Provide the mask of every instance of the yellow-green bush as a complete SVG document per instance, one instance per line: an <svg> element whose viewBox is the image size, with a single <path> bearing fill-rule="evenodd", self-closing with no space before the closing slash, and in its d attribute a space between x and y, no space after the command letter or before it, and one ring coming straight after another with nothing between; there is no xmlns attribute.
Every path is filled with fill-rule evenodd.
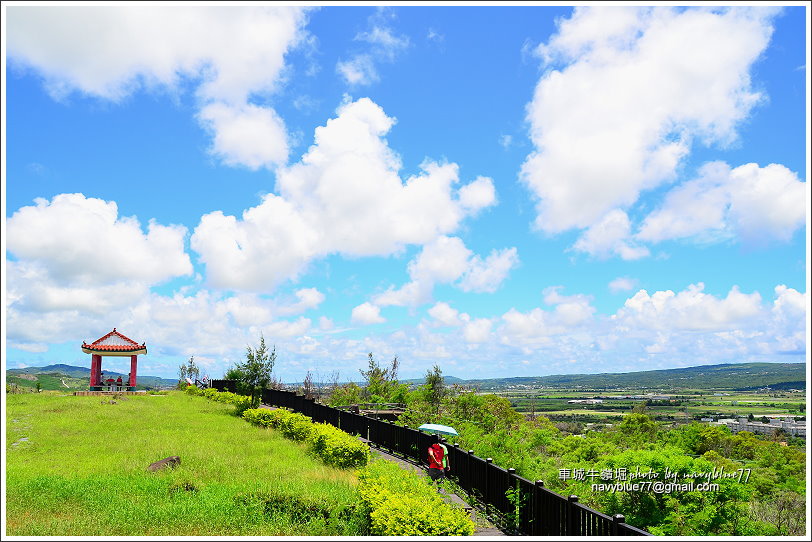
<svg viewBox="0 0 812 542"><path fill-rule="evenodd" d="M329 424L317 423L312 425L314 429L308 439L309 448L326 463L341 468L364 466L368 461L370 452L368 446L356 438Z"/></svg>
<svg viewBox="0 0 812 542"><path fill-rule="evenodd" d="M313 423L309 417L283 409L270 410L266 409L247 409L242 415L246 420L257 425L276 429L292 440L306 441L310 451L316 455L326 463L340 468L360 467L366 464L369 458L369 450L368 446L352 436L329 424Z"/></svg>
<svg viewBox="0 0 812 542"><path fill-rule="evenodd" d="M185 390L186 393L190 395L202 395L203 391L198 388L197 386L193 385L188 385Z"/></svg>
<svg viewBox="0 0 812 542"><path fill-rule="evenodd" d="M247 409L241 416L251 423L265 427L278 428L282 418L286 416L289 412L281 409L272 410L257 408L255 409Z"/></svg>
<svg viewBox="0 0 812 542"><path fill-rule="evenodd" d="M279 422L279 429L283 435L295 441L304 441L309 438L313 431L314 425L311 418L299 413L292 412L288 412L288 415L281 418Z"/></svg>
<svg viewBox="0 0 812 542"><path fill-rule="evenodd" d="M452 506L445 502L428 480L385 460L375 460L368 463L365 468L359 471L359 491L363 500L370 510L370 534L378 536L450 536L454 535L471 536L476 527L464 510Z"/></svg>
<svg viewBox="0 0 812 542"><path fill-rule="evenodd" d="M223 403L236 405L236 415L241 416L245 410L249 409L251 405L251 397L239 395L231 392L220 392L213 388L202 390L192 384L186 388L186 393L196 396L202 396L208 399Z"/></svg>

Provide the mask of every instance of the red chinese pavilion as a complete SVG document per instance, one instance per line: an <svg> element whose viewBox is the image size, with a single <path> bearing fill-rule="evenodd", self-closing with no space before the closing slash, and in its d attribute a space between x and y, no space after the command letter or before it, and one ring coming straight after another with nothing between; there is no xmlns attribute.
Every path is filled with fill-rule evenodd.
<svg viewBox="0 0 812 542"><path fill-rule="evenodd" d="M101 380L101 364L103 356L129 356L131 360L131 368L126 387L126 391L135 391L136 387L137 367L137 356L141 354L146 355L147 351L145 343L140 344L118 332L114 327L112 331L90 344L83 341L82 352L92 354L90 384L90 391L100 391L104 390L104 384Z"/></svg>

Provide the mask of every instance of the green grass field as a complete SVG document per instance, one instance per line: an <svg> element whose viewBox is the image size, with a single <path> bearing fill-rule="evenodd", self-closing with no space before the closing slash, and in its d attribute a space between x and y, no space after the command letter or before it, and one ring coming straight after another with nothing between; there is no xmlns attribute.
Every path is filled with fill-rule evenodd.
<svg viewBox="0 0 812 542"><path fill-rule="evenodd" d="M317 536L356 536L364 526L357 509L357 480L353 471L330 468L305 453L305 446L288 441L275 431L255 427L232 414L235 407L176 392L161 396L125 396L112 404L107 397L91 396L79 397L53 392L7 395L6 527L8 536L134 536L233 535L272 536L306 535ZM172 455L181 456L181 465L173 470L151 474L146 469L151 463Z"/></svg>

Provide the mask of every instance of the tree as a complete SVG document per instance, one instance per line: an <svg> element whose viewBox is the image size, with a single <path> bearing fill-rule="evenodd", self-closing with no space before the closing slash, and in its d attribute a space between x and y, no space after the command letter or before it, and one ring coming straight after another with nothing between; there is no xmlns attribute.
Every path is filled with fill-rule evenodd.
<svg viewBox="0 0 812 542"><path fill-rule="evenodd" d="M368 371L358 370L365 381L364 392L364 397L369 399L372 402L385 402L392 394L397 384L397 375L399 363L397 356L394 357L388 368L381 367L374 358L372 353L368 353Z"/></svg>
<svg viewBox="0 0 812 542"><path fill-rule="evenodd" d="M185 389L187 385L188 385L186 381L187 375L187 368L185 363L181 363L179 367L179 378L177 386L178 389Z"/></svg>
<svg viewBox="0 0 812 542"><path fill-rule="evenodd" d="M632 413L641 414L647 414L648 407L650 404L650 400L646 400L639 403L633 407L632 412Z"/></svg>
<svg viewBox="0 0 812 542"><path fill-rule="evenodd" d="M435 412L439 413L439 409L442 401L446 394L445 384L441 369L435 364L432 369L427 371L425 378L425 385L427 393L427 402L431 405Z"/></svg>
<svg viewBox="0 0 812 542"><path fill-rule="evenodd" d="M330 393L329 402L328 400L329 405L335 407L339 406L356 405L360 403L362 390L357 384L351 382L340 386L333 387Z"/></svg>
<svg viewBox="0 0 812 542"><path fill-rule="evenodd" d="M657 432L657 423L645 414L633 412L623 417L623 421L617 427L624 443L628 445L636 445L645 442L650 442L655 439Z"/></svg>
<svg viewBox="0 0 812 542"><path fill-rule="evenodd" d="M178 389L185 389L188 384L186 381L187 377L193 381L199 379L200 369L194 362L194 356L191 356L187 363L182 363L179 367L179 374Z"/></svg>
<svg viewBox="0 0 812 542"><path fill-rule="evenodd" d="M194 358L195 357L191 356L187 364L186 372L188 377L194 381L199 379L200 372L200 368L194 363Z"/></svg>
<svg viewBox="0 0 812 542"><path fill-rule="evenodd" d="M241 381L245 383L250 391L252 408L256 408L259 404L260 397L262 392L270 383L272 378L271 375L276 359L275 345L269 353L263 336L261 334L260 345L254 350L249 344L246 351L246 358L245 362L237 365L236 368L241 375Z"/></svg>
<svg viewBox="0 0 812 542"><path fill-rule="evenodd" d="M303 381L302 386L302 392L306 399L313 399L316 395L316 386L314 383L312 372L308 370Z"/></svg>

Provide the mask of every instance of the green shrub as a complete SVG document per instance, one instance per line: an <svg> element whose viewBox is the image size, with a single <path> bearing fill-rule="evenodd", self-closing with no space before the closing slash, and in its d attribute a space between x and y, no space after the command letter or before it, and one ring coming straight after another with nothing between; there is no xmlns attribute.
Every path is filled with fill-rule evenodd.
<svg viewBox="0 0 812 542"><path fill-rule="evenodd" d="M369 447L358 439L331 425L322 423L316 423L308 440L309 448L326 463L340 468L359 467L366 465L370 456Z"/></svg>
<svg viewBox="0 0 812 542"><path fill-rule="evenodd" d="M270 410L266 409L246 409L242 415L247 421L260 426L273 428L281 431L283 435L293 440L306 441L311 452L327 464L342 468L361 467L365 465L369 458L369 450L368 446L352 436L329 424L313 423L309 417L283 409Z"/></svg>
<svg viewBox="0 0 812 542"><path fill-rule="evenodd" d="M245 410L249 409L251 405L251 398L246 396L240 395L230 392L220 392L213 388L202 390L193 385L189 385L186 390L186 393L197 396L202 396L208 399L223 403L236 405L236 415L241 416Z"/></svg>
<svg viewBox="0 0 812 542"><path fill-rule="evenodd" d="M271 422L274 413L279 411L274 410L274 411L266 409L247 409L242 413L242 417L253 424L265 427L272 427Z"/></svg>
<svg viewBox="0 0 812 542"><path fill-rule="evenodd" d="M184 389L187 394L195 396L202 395L202 391L196 386L194 385L189 385Z"/></svg>
<svg viewBox="0 0 812 542"><path fill-rule="evenodd" d="M306 441L312 432L314 424L310 418L299 413L289 412L287 415L281 418L278 428L286 438L296 441Z"/></svg>
<svg viewBox="0 0 812 542"><path fill-rule="evenodd" d="M217 389L213 388L208 388L204 390L203 389L202 395L205 397L209 399L214 399L218 393L220 393Z"/></svg>
<svg viewBox="0 0 812 542"><path fill-rule="evenodd" d="M359 473L359 493L370 511L370 534L377 536L450 536L454 535L469 536L475 532L475 525L463 509L453 507L445 502L428 480L385 460L372 460Z"/></svg>

